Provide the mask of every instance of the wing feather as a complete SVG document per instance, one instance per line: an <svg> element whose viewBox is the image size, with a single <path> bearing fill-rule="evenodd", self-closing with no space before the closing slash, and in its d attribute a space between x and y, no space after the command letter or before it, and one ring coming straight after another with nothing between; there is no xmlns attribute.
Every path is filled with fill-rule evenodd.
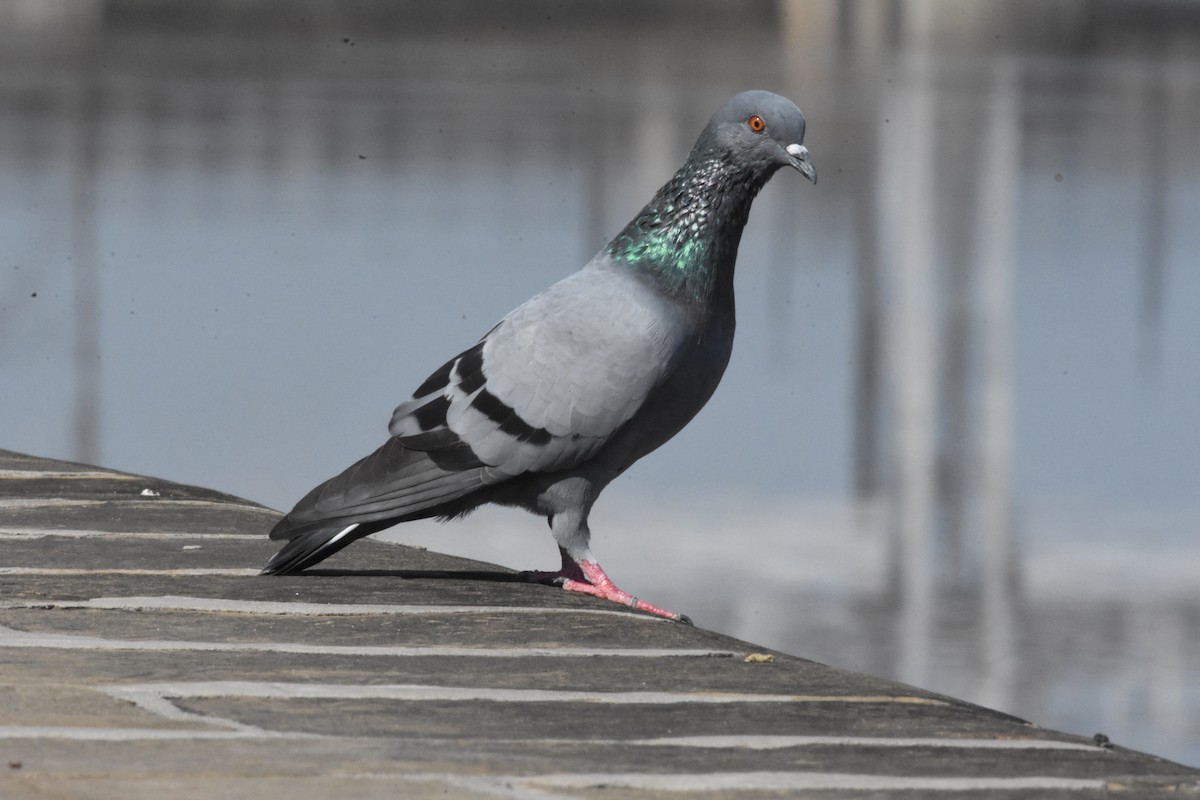
<svg viewBox="0 0 1200 800"><path fill-rule="evenodd" d="M542 472L571 468L593 455L640 409L650 392L668 373L681 341L676 328L662 323L672 310L635 278L611 270L585 269L555 284L508 315L474 346L450 360L421 385L412 398L397 406L388 429L408 447L433 452L451 442L460 443L495 474L514 476L527 471Z"/></svg>

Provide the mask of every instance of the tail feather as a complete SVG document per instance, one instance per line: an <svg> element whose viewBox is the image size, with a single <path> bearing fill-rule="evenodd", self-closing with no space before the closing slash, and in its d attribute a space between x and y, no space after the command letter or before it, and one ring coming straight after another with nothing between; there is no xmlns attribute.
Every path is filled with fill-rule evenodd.
<svg viewBox="0 0 1200 800"><path fill-rule="evenodd" d="M291 540L274 555L260 571L261 575L285 575L297 573L323 560L365 534L358 532L361 525L354 523L348 525L318 529L302 534Z"/></svg>
<svg viewBox="0 0 1200 800"><path fill-rule="evenodd" d="M398 439L392 438L373 453L312 490L286 515L278 521L269 534L269 538L290 540L262 567L261 575L294 574L323 560L356 540L400 522L427 517L461 514L485 500L482 468L476 461L457 469L441 463L440 455L406 448Z"/></svg>
<svg viewBox="0 0 1200 800"><path fill-rule="evenodd" d="M408 449L399 440L392 438L374 452L310 491L271 531L270 539L292 539L305 529L330 527L390 519L397 521L437 515L439 506L456 501L483 488L483 468L449 469L440 466L430 453Z"/></svg>

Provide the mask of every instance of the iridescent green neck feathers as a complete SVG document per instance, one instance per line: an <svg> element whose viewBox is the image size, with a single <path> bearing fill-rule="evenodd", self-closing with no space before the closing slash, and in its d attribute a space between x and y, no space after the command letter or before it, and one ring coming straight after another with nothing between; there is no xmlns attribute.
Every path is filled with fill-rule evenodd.
<svg viewBox="0 0 1200 800"><path fill-rule="evenodd" d="M734 164L727 154L715 154L703 159L689 160L609 245L605 252L611 258L652 276L667 293L702 302L707 300L722 282L731 283L736 252L752 201L766 179Z"/></svg>

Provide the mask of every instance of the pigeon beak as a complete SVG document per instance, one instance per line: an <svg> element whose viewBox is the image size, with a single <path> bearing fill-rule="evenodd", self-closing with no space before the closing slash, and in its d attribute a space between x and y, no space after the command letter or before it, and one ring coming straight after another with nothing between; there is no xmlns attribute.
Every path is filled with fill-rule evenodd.
<svg viewBox="0 0 1200 800"><path fill-rule="evenodd" d="M814 186L817 182L817 174L815 168L810 161L807 148L800 144L795 143L787 145L786 150L789 157L787 162L809 180Z"/></svg>

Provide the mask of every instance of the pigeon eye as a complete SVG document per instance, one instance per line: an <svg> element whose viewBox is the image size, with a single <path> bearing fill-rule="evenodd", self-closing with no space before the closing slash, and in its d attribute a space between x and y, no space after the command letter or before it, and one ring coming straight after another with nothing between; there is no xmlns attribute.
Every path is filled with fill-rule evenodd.
<svg viewBox="0 0 1200 800"><path fill-rule="evenodd" d="M759 115L753 115L749 117L747 124L754 133L760 133L764 131L766 127L765 121Z"/></svg>

